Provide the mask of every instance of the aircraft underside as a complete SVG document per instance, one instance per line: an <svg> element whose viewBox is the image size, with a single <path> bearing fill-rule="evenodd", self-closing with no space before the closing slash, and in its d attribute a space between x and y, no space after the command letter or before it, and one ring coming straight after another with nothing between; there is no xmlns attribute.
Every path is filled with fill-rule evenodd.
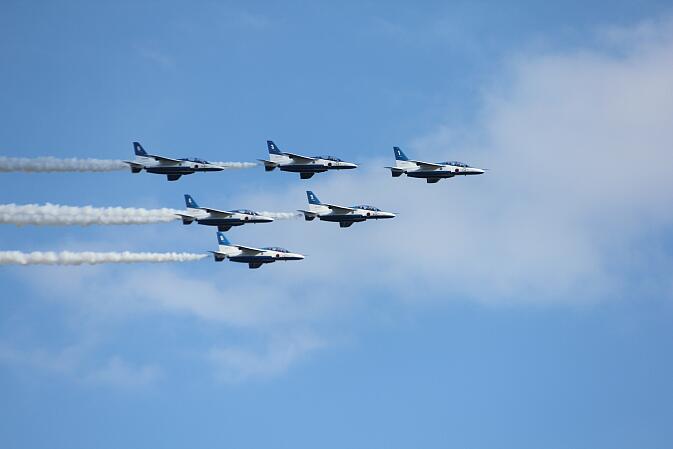
<svg viewBox="0 0 673 449"><path fill-rule="evenodd" d="M349 215L351 216L333 216L328 215L324 216L319 216L320 220L330 222L338 222L341 228L345 228L350 227L353 223L366 221L367 218L361 215L357 216Z"/></svg>
<svg viewBox="0 0 673 449"><path fill-rule="evenodd" d="M295 173L299 173L301 179L308 179L312 177L315 173L322 173L328 170L325 166L319 165L307 165L292 164L288 165L282 165L279 167L281 171L283 171Z"/></svg>
<svg viewBox="0 0 673 449"><path fill-rule="evenodd" d="M307 165L291 164L289 165L282 165L279 167L281 171L285 171L299 173L304 173L302 172L311 173L320 173L324 172L328 170L328 168L322 165L313 165L309 164Z"/></svg>
<svg viewBox="0 0 673 449"><path fill-rule="evenodd" d="M263 264L268 263L272 263L276 261L276 259L270 256L233 256L228 259L233 262L245 263L249 263L249 268L259 268Z"/></svg>
<svg viewBox="0 0 673 449"><path fill-rule="evenodd" d="M342 216L334 216L327 215L323 216L319 216L320 220L324 221L333 222L364 222L367 218L361 215L357 216L352 215L348 216L340 215Z"/></svg>
<svg viewBox="0 0 673 449"><path fill-rule="evenodd" d="M252 223L260 223L260 221L252 220L228 219L201 219L196 222L201 225L213 226L217 226L219 231L224 232L228 231L232 227L237 226L241 226L245 224Z"/></svg>
<svg viewBox="0 0 673 449"><path fill-rule="evenodd" d="M178 180L182 176L192 174L198 171L221 171L213 168L196 169L187 167L145 167L144 169L149 173L166 175L169 181L174 181Z"/></svg>
<svg viewBox="0 0 673 449"><path fill-rule="evenodd" d="M441 179L450 178L456 176L455 174L447 171L407 171L406 173L408 177L421 178L432 178Z"/></svg>

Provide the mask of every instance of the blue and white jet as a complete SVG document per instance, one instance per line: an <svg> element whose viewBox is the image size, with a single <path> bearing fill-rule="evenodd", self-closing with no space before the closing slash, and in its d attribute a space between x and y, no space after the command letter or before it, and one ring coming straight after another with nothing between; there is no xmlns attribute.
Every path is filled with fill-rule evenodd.
<svg viewBox="0 0 673 449"><path fill-rule="evenodd" d="M375 207L367 205L360 205L349 207L322 203L312 191L306 191L309 205L309 210L299 210L304 216L306 221L311 221L317 218L322 221L334 222L338 222L341 228L345 228L349 227L356 222L363 222L367 220L372 220L394 218L395 214L383 211Z"/></svg>
<svg viewBox="0 0 673 449"><path fill-rule="evenodd" d="M273 218L264 216L254 211L246 209L241 209L226 211L204 207L200 207L193 198L193 197L185 193L184 197L187 210L186 214L178 214L182 219L183 224L186 225L196 222L201 225L213 226L217 226L219 231L227 231L234 226L241 226L246 224L267 223L274 222Z"/></svg>
<svg viewBox="0 0 673 449"><path fill-rule="evenodd" d="M405 173L409 177L426 179L427 183L437 183L440 179L451 178L456 176L477 175L483 174L486 170L472 167L464 163L456 161L449 161L436 163L410 160L399 147L393 147L395 156L395 167L385 167L390 169L393 177L398 177Z"/></svg>
<svg viewBox="0 0 673 449"><path fill-rule="evenodd" d="M299 173L301 179L309 179L316 173L320 173L332 170L355 169L357 165L332 156L304 156L293 153L285 152L280 151L273 141L268 140L267 144L269 155L269 160L258 160L264 164L266 172L272 171L276 168L283 171Z"/></svg>
<svg viewBox="0 0 673 449"><path fill-rule="evenodd" d="M222 171L224 168L220 166L201 159L195 158L191 159L185 158L177 159L161 156L148 154L138 142L133 142L134 150L136 156L133 161L123 161L130 166L132 173L139 173L143 170L149 173L162 174L167 176L168 181L177 181L181 176L192 174L196 172Z"/></svg>
<svg viewBox="0 0 673 449"><path fill-rule="evenodd" d="M304 260L305 256L297 253L292 253L285 249L277 247L256 248L231 244L222 232L217 233L219 246L217 251L211 251L216 262L220 262L228 258L231 262L247 263L250 269L255 269L260 267L264 264L272 263L278 261Z"/></svg>

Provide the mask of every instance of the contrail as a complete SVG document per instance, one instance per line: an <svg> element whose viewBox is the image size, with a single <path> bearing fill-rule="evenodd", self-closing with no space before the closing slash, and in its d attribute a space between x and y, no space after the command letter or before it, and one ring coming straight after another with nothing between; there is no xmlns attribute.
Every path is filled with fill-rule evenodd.
<svg viewBox="0 0 673 449"><path fill-rule="evenodd" d="M47 203L43 205L33 204L22 205L12 204L0 205L0 224L12 224L18 226L32 225L45 226L66 226L77 225L81 226L96 225L133 225L171 222L180 218L178 214L189 214L191 212L167 208L153 209L113 207L97 207L87 206L79 207L58 205ZM300 213L286 212L275 212L263 211L258 214L280 220L294 219L300 217Z"/></svg>
<svg viewBox="0 0 673 449"><path fill-rule="evenodd" d="M79 225L83 226L92 225L125 225L159 223L169 222L177 219L176 213L183 212L169 208L155 209L110 207L99 208L90 206L76 207L56 205L48 203L44 205L31 204L25 205L8 204L0 205L0 224L13 224L18 226L27 225Z"/></svg>
<svg viewBox="0 0 673 449"><path fill-rule="evenodd" d="M28 158L10 157L1 156L0 159L0 172L103 172L125 170L131 169L128 164L121 160L98 159L86 158L67 158L43 157ZM259 164L252 162L212 162L212 164L220 166L225 169L237 169L252 168Z"/></svg>
<svg viewBox="0 0 673 449"><path fill-rule="evenodd" d="M20 158L13 157L0 157L0 172L100 172L115 171L129 169L129 166L120 160L91 159L69 158L63 159L52 157Z"/></svg>
<svg viewBox="0 0 673 449"><path fill-rule="evenodd" d="M138 253L126 252L35 252L27 253L16 251L0 251L0 265L71 265L117 263L151 263L174 262L181 262L198 261L209 256L205 254L191 253L178 253L174 252L162 253L154 253L142 252Z"/></svg>
<svg viewBox="0 0 673 449"><path fill-rule="evenodd" d="M258 166L260 164L253 162L210 162L211 164L220 166L226 169L239 169L250 168Z"/></svg>
<svg viewBox="0 0 673 449"><path fill-rule="evenodd" d="M302 216L299 212L277 212L261 211L257 214L271 218L280 220L293 219L298 218Z"/></svg>

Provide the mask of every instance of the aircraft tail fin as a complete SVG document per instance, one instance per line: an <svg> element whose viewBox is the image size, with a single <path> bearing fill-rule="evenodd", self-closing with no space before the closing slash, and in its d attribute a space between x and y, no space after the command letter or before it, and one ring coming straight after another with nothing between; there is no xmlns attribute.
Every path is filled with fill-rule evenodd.
<svg viewBox="0 0 673 449"><path fill-rule="evenodd" d="M200 208L199 207L198 205L191 195L187 194L184 194L185 204L187 208L196 209Z"/></svg>
<svg viewBox="0 0 673 449"><path fill-rule="evenodd" d="M231 244L223 232L217 232L218 242L221 245L228 246L232 245Z"/></svg>
<svg viewBox="0 0 673 449"><path fill-rule="evenodd" d="M135 156L148 156L148 153L143 149L142 145L138 142L133 142Z"/></svg>
<svg viewBox="0 0 673 449"><path fill-rule="evenodd" d="M281 151L278 148L276 144L272 141L271 140L267 140L267 145L269 154L282 155Z"/></svg>
<svg viewBox="0 0 673 449"><path fill-rule="evenodd" d="M317 196L311 191L306 191L307 196L309 204L316 205L321 205L321 203Z"/></svg>
<svg viewBox="0 0 673 449"><path fill-rule="evenodd" d="M395 146L394 148L393 146L395 157L395 159L399 161L407 161L409 160L407 156L405 154L400 148Z"/></svg>

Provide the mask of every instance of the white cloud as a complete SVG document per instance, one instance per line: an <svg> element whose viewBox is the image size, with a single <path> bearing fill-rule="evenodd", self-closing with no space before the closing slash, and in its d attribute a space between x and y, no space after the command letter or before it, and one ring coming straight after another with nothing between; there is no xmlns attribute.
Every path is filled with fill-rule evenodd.
<svg viewBox="0 0 673 449"><path fill-rule="evenodd" d="M100 367L93 370L85 376L85 381L94 384L99 384L131 388L141 387L149 385L155 382L161 376L161 369L156 365L133 365L119 356L112 356Z"/></svg>
<svg viewBox="0 0 673 449"><path fill-rule="evenodd" d="M211 349L208 355L209 361L215 366L217 378L223 382L234 383L254 379L264 379L278 375L286 371L289 366L310 352L324 346L324 342L312 335L303 333L296 333L291 335L273 336L263 350L244 349L240 347L218 347Z"/></svg>
<svg viewBox="0 0 673 449"><path fill-rule="evenodd" d="M157 380L161 373L161 369L156 365L149 364L143 365L135 365L117 355L109 357L101 363L93 363L91 359L96 346L90 343L70 345L59 349L24 349L14 345L0 342L0 364L20 369L29 368L41 372L58 375L89 385L101 385L125 388L135 388L149 385Z"/></svg>

